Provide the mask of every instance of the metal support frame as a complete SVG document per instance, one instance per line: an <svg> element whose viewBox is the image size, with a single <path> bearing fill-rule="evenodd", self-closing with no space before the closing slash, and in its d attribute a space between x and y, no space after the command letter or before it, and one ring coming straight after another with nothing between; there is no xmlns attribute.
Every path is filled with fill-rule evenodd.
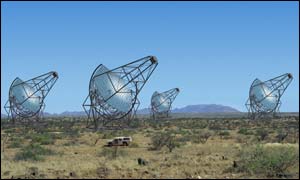
<svg viewBox="0 0 300 180"><path fill-rule="evenodd" d="M276 117L279 112L281 104L282 104L280 100L284 92L291 82L293 78L292 74L288 73L287 73L280 76L274 78L255 85L252 85L256 81L254 80L253 82L250 88L249 94L249 98L247 100L245 105L248 111L248 117L251 119L258 119L265 118ZM269 97L273 96L271 95L276 91L277 91L279 96L277 104L274 109L267 111L266 111L260 106L259 105L265 98ZM253 87L257 86L261 86L264 85L268 87L271 91L271 92L267 94L264 98L259 101L256 100L255 97L251 96L250 93Z"/></svg>
<svg viewBox="0 0 300 180"><path fill-rule="evenodd" d="M179 88L174 88L167 91L160 93L159 93L152 97L151 101L154 97L159 96L163 94L166 99L159 104L155 106L153 102L151 102L151 111L151 115L154 120L157 120L159 118L165 118L169 117L170 112L172 108L172 104L176 97L179 93L180 92ZM167 100L169 100L171 102L169 107L168 110L161 112L159 110L159 106L165 102Z"/></svg>
<svg viewBox="0 0 300 180"><path fill-rule="evenodd" d="M140 102L137 97L143 87L148 80L158 64L156 57L152 56L148 56L132 62L108 71L104 73L95 75L96 71L103 65L101 64L95 69L90 79L89 86L89 93L84 101L83 106L84 110L88 116L87 127L93 127L97 130L101 127L108 129L108 128L117 129L121 129L129 125L132 119L134 119L137 110L139 106ZM101 94L96 91L93 91L92 86L92 82L96 77L107 75L111 81L110 73L116 75L122 79L125 83L122 87L116 88L112 82L111 83L115 91L110 97L106 98L102 97ZM126 93L130 93L132 98L131 102L132 102L130 110L127 112L121 112L117 109L109 105L108 100L118 93L125 93L120 91L125 88L131 91Z"/></svg>
<svg viewBox="0 0 300 180"><path fill-rule="evenodd" d="M18 79L20 79L18 77L13 81L9 89L9 98L4 107L8 115L8 118L12 120L13 123L20 122L24 122L31 119L36 119L37 121L42 117L45 106L44 100L53 86L57 80L58 79L58 75L56 72L52 71L47 73L28 80L18 84L14 84L14 82ZM34 89L34 91L31 95L27 94L27 99L21 102L17 102L15 97L14 97L12 93L12 89L17 86L22 86L22 87L26 93L27 93L25 89L25 84L28 85ZM33 98L37 92L38 94L39 92L39 98L41 98L40 103L40 105L38 111L34 112L32 112L24 107L23 108L23 103L27 101L29 98Z"/></svg>

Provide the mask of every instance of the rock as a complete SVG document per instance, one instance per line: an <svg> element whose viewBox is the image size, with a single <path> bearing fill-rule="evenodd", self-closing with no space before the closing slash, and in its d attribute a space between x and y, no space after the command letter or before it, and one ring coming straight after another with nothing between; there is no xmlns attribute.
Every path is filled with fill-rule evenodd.
<svg viewBox="0 0 300 180"><path fill-rule="evenodd" d="M229 159L225 156L222 156L222 160L227 160Z"/></svg>
<svg viewBox="0 0 300 180"><path fill-rule="evenodd" d="M147 161L141 158L138 158L138 164L141 165L147 165L149 163Z"/></svg>
<svg viewBox="0 0 300 180"><path fill-rule="evenodd" d="M73 177L77 175L76 174L75 172L71 172L70 171L69 176Z"/></svg>
<svg viewBox="0 0 300 180"><path fill-rule="evenodd" d="M236 161L233 161L233 167L236 168L238 166Z"/></svg>

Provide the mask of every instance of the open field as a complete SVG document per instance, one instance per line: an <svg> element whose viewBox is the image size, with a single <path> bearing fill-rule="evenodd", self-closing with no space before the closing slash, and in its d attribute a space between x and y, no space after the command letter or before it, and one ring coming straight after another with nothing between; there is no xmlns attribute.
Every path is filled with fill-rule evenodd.
<svg viewBox="0 0 300 180"><path fill-rule="evenodd" d="M210 117L176 118L154 122L147 119L134 123L133 128L122 130L104 130L96 132L85 128L85 118L44 118L48 123L39 123L38 125L24 126L19 125L15 127L3 120L1 122L1 178L198 178L299 178L299 116L295 114L276 119L259 121L251 121L243 117L234 117L214 118ZM116 136L129 136L133 137L133 143L128 147L104 147L107 140Z"/></svg>

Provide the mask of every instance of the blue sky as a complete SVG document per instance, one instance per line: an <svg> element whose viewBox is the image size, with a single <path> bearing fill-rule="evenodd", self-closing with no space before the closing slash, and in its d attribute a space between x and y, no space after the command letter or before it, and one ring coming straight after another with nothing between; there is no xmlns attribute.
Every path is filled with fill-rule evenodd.
<svg viewBox="0 0 300 180"><path fill-rule="evenodd" d="M46 112L59 113L65 111L82 111L82 104L88 93L88 82L93 71L100 63L104 64L109 68L114 68L148 55L155 55L158 59L159 65L140 94L141 108L149 106L151 96L154 91L164 91L178 86L181 90L172 107L181 107L192 104L218 104L229 105L242 111L246 111L244 106L251 83L257 77L263 81L288 72L294 74L294 79L282 97L282 103L281 111L299 111L299 2L293 2L1 2L1 113L8 96L9 86L16 76L25 80L53 70L58 71L59 79L46 98Z"/></svg>

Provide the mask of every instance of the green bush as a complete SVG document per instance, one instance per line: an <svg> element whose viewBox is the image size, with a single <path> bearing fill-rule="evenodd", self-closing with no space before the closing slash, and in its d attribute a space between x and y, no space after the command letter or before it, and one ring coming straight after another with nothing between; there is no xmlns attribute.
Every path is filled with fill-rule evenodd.
<svg viewBox="0 0 300 180"><path fill-rule="evenodd" d="M166 146L166 142L168 138L170 135L166 133L161 133L157 134L151 138L151 141L152 147L150 147L150 150L160 150L165 144Z"/></svg>
<svg viewBox="0 0 300 180"><path fill-rule="evenodd" d="M221 131L217 134L219 135L221 139L224 139L224 137L228 137L230 134L230 132L228 131Z"/></svg>
<svg viewBox="0 0 300 180"><path fill-rule="evenodd" d="M8 145L8 148L18 148L22 147L22 139L20 138L12 138L11 140L11 144Z"/></svg>
<svg viewBox="0 0 300 180"><path fill-rule="evenodd" d="M103 131L102 139L111 139L117 136L117 133L114 131L105 131L104 133Z"/></svg>
<svg viewBox="0 0 300 180"><path fill-rule="evenodd" d="M282 176L288 174L287 169L292 166L299 162L299 148L290 146L269 146L257 145L259 146L247 148L249 147L243 149L240 155L241 159L238 163L238 167L239 171L243 171L252 174L262 174L268 177Z"/></svg>
<svg viewBox="0 0 300 180"><path fill-rule="evenodd" d="M262 128L263 129L257 129L256 132L257 137L258 135L258 140L261 141L265 140L269 133L267 130Z"/></svg>
<svg viewBox="0 0 300 180"><path fill-rule="evenodd" d="M3 131L7 134L16 132L15 131L15 129L11 128L13 129L7 129Z"/></svg>
<svg viewBox="0 0 300 180"><path fill-rule="evenodd" d="M276 136L276 138L277 142L281 143L282 142L285 140L288 135L288 132L285 132L281 130L279 131L278 132Z"/></svg>
<svg viewBox="0 0 300 180"><path fill-rule="evenodd" d="M193 143L202 143L202 144L206 143L210 136L212 136L212 133L209 131L203 131L197 132L197 131L193 133L196 135L193 135L192 140Z"/></svg>
<svg viewBox="0 0 300 180"><path fill-rule="evenodd" d="M250 131L246 128L241 128L238 132L239 134L248 135L252 135L253 133L254 132Z"/></svg>
<svg viewBox="0 0 300 180"><path fill-rule="evenodd" d="M44 133L46 134L33 134L31 137L33 143L40 143L41 145L45 145L54 144L55 141L52 135L48 133Z"/></svg>
<svg viewBox="0 0 300 180"><path fill-rule="evenodd" d="M172 152L174 148L179 147L180 147L180 145L176 140L174 136L170 136L167 140L165 146L166 144L166 146L169 150L169 152Z"/></svg>
<svg viewBox="0 0 300 180"><path fill-rule="evenodd" d="M164 132L156 135L151 138L152 145L153 146L148 149L151 150L161 150L162 147L166 146L169 150L169 152L172 152L173 149L180 146L179 142L177 140L174 135L173 135L169 132Z"/></svg>
<svg viewBox="0 0 300 180"><path fill-rule="evenodd" d="M208 129L211 130L223 130L224 128L225 127L220 124L218 124L212 123L211 125L210 123Z"/></svg>
<svg viewBox="0 0 300 180"><path fill-rule="evenodd" d="M37 144L31 144L27 146L22 148L21 151L16 154L14 159L18 161L21 160L26 160L39 161L44 160L43 156L47 155L51 155L55 154L52 150L43 148L41 145Z"/></svg>

